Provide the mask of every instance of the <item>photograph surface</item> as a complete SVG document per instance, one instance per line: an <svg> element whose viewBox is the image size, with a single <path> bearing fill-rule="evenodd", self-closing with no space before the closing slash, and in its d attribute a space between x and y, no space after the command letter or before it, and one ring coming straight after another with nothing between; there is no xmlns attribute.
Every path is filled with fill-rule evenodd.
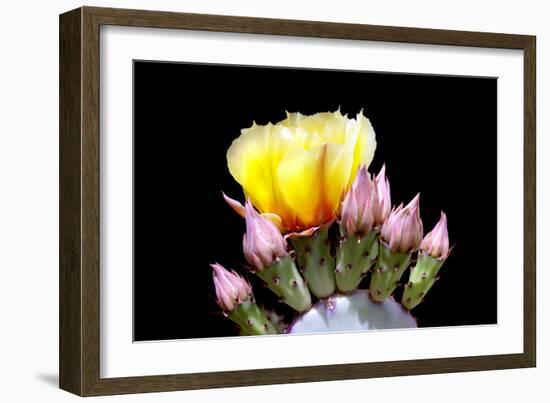
<svg viewBox="0 0 550 403"><path fill-rule="evenodd" d="M139 341L238 336L383 330L387 329L497 324L497 78L227 65L134 61L134 340Z"/></svg>

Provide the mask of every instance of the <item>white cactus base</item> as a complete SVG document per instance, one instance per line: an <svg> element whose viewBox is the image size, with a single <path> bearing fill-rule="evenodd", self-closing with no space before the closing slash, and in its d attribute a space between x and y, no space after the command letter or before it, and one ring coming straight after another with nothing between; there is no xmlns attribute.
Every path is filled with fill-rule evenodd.
<svg viewBox="0 0 550 403"><path fill-rule="evenodd" d="M298 317L288 328L287 333L291 334L329 332L363 331L363 330L409 328L417 328L417 323L409 311L391 297L382 302L372 302L366 290L359 290L349 295L336 295L317 303L308 311Z"/></svg>

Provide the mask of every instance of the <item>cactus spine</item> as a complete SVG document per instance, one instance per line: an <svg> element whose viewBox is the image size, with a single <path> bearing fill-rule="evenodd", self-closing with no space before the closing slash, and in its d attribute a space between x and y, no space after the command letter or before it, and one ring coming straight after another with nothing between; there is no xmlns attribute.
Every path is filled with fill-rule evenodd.
<svg viewBox="0 0 550 403"><path fill-rule="evenodd" d="M376 260L378 253L378 243L376 231L372 230L368 234L364 235L356 234L350 235L341 240L337 253L336 274L336 283L338 288L341 292L348 293L354 291L368 271L371 266Z"/></svg>
<svg viewBox="0 0 550 403"><path fill-rule="evenodd" d="M262 310L251 298L236 305L233 310L226 315L234 322L239 326L241 335L254 335L277 334L278 332Z"/></svg>
<svg viewBox="0 0 550 403"><path fill-rule="evenodd" d="M421 253L415 266L410 269L409 281L405 288L402 299L403 306L409 310L417 306L423 299L437 279L437 275L445 260L441 259L435 258L425 253Z"/></svg>
<svg viewBox="0 0 550 403"><path fill-rule="evenodd" d="M372 298L376 301L382 301L392 294L399 282L404 272L411 262L411 253L392 252L390 248L382 242L380 242L378 262L372 272L370 287L370 293Z"/></svg>
<svg viewBox="0 0 550 403"><path fill-rule="evenodd" d="M310 290L317 298L325 298L333 294L335 290L335 278L334 274L335 266L335 259L331 254L328 230L329 226L325 225L316 230L311 236L294 238L290 240L294 248L298 264Z"/></svg>
<svg viewBox="0 0 550 403"><path fill-rule="evenodd" d="M311 297L308 288L300 274L291 256L288 255L276 260L271 266L263 269L255 271L255 274L265 282L269 289L273 291L284 303L290 306L300 313L311 308Z"/></svg>

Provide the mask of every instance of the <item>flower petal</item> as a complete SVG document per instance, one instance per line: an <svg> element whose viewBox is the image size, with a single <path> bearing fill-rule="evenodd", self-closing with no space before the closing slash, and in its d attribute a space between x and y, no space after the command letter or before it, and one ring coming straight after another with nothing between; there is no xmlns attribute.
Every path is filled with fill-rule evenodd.
<svg viewBox="0 0 550 403"><path fill-rule="evenodd" d="M316 219L321 203L321 188L319 178L319 164L323 147L317 147L311 150L297 149L287 154L280 164L277 170L277 180L285 203L295 214L303 227L313 226L317 223Z"/></svg>
<svg viewBox="0 0 550 403"><path fill-rule="evenodd" d="M277 173L277 179L285 202L296 214L298 219L303 226L308 227L324 223L334 218L347 185L352 167L354 143L328 144L308 150L297 149L287 155L280 164Z"/></svg>
<svg viewBox="0 0 550 403"><path fill-rule="evenodd" d="M353 155L355 142L352 140L343 144L329 144L325 145L325 152L323 161L321 161L321 176L323 179L323 192L322 196L325 209L329 209L331 218L337 213L342 199L346 192L353 166Z"/></svg>
<svg viewBox="0 0 550 403"><path fill-rule="evenodd" d="M278 226L288 232L304 230L308 227L320 225L333 218L338 211L343 195L349 188L355 177L357 170L361 165L368 166L372 160L376 144L374 132L368 119L359 113L356 119L350 119L338 110L334 112L320 113L308 116L297 113L288 113L286 119L274 125L259 126L255 124L250 128L242 130L240 137L233 142L227 153L228 166L231 174L241 185L245 194L260 213L274 214L273 220ZM241 203L225 199L241 215L243 210Z"/></svg>
<svg viewBox="0 0 550 403"><path fill-rule="evenodd" d="M357 132L357 139L355 145L353 166L349 184L350 187L360 166L364 165L368 168L373 159L377 144L374 130L369 119L364 116L362 112L361 112L356 115L356 120L349 120L347 130L348 133L353 132Z"/></svg>
<svg viewBox="0 0 550 403"><path fill-rule="evenodd" d="M260 211L273 211L274 206L273 193L273 185L271 169L271 164L265 162L270 162L270 132L273 126L269 124L265 126L254 125L250 128L242 130L240 137L234 140L227 152L227 160L230 173L241 185L254 204Z"/></svg>
<svg viewBox="0 0 550 403"><path fill-rule="evenodd" d="M272 223L276 225L278 229L282 231L283 229L282 221L280 217L276 214L272 213L261 213L260 215L265 218L271 221Z"/></svg>

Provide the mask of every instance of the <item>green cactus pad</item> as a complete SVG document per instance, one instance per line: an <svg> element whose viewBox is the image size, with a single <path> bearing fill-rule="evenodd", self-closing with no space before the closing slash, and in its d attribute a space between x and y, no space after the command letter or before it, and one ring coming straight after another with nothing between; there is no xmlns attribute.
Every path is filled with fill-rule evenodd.
<svg viewBox="0 0 550 403"><path fill-rule="evenodd" d="M392 252L388 246L380 241L378 260L372 272L370 287L370 293L372 298L376 301L382 301L392 294L399 282L404 272L411 262L411 253Z"/></svg>
<svg viewBox="0 0 550 403"><path fill-rule="evenodd" d="M257 276L261 278L274 293L285 303L293 308L298 312L302 312L311 308L311 297L308 288L300 274L293 260L290 256L286 256L276 261L269 267L255 272Z"/></svg>
<svg viewBox="0 0 550 403"><path fill-rule="evenodd" d="M441 260L424 253L419 255L418 260L415 266L411 268L408 284L405 287L402 299L402 303L404 307L410 310L419 304L436 281L438 273L445 260Z"/></svg>
<svg viewBox="0 0 550 403"><path fill-rule="evenodd" d="M337 252L336 267L336 282L338 289L342 292L347 293L356 289L362 279L376 259L378 252L378 246L377 233L372 230L368 235L360 236L355 234L348 237L341 241Z"/></svg>
<svg viewBox="0 0 550 403"><path fill-rule="evenodd" d="M306 237L299 237L290 240L295 250L298 264L307 282L307 285L312 293L318 298L326 298L335 292L335 277L334 273L335 267L335 258L331 255L328 233L329 226L323 226L316 231L313 235Z"/></svg>
<svg viewBox="0 0 550 403"><path fill-rule="evenodd" d="M251 300L247 300L236 305L232 311L228 314L228 318L239 325L241 335L254 335L277 334L278 332L262 310L256 303Z"/></svg>
<svg viewBox="0 0 550 403"><path fill-rule="evenodd" d="M278 333L284 333L288 327L288 323L284 321L286 320L285 319L284 315L278 313L274 310L268 310L264 309L266 316L270 321Z"/></svg>

